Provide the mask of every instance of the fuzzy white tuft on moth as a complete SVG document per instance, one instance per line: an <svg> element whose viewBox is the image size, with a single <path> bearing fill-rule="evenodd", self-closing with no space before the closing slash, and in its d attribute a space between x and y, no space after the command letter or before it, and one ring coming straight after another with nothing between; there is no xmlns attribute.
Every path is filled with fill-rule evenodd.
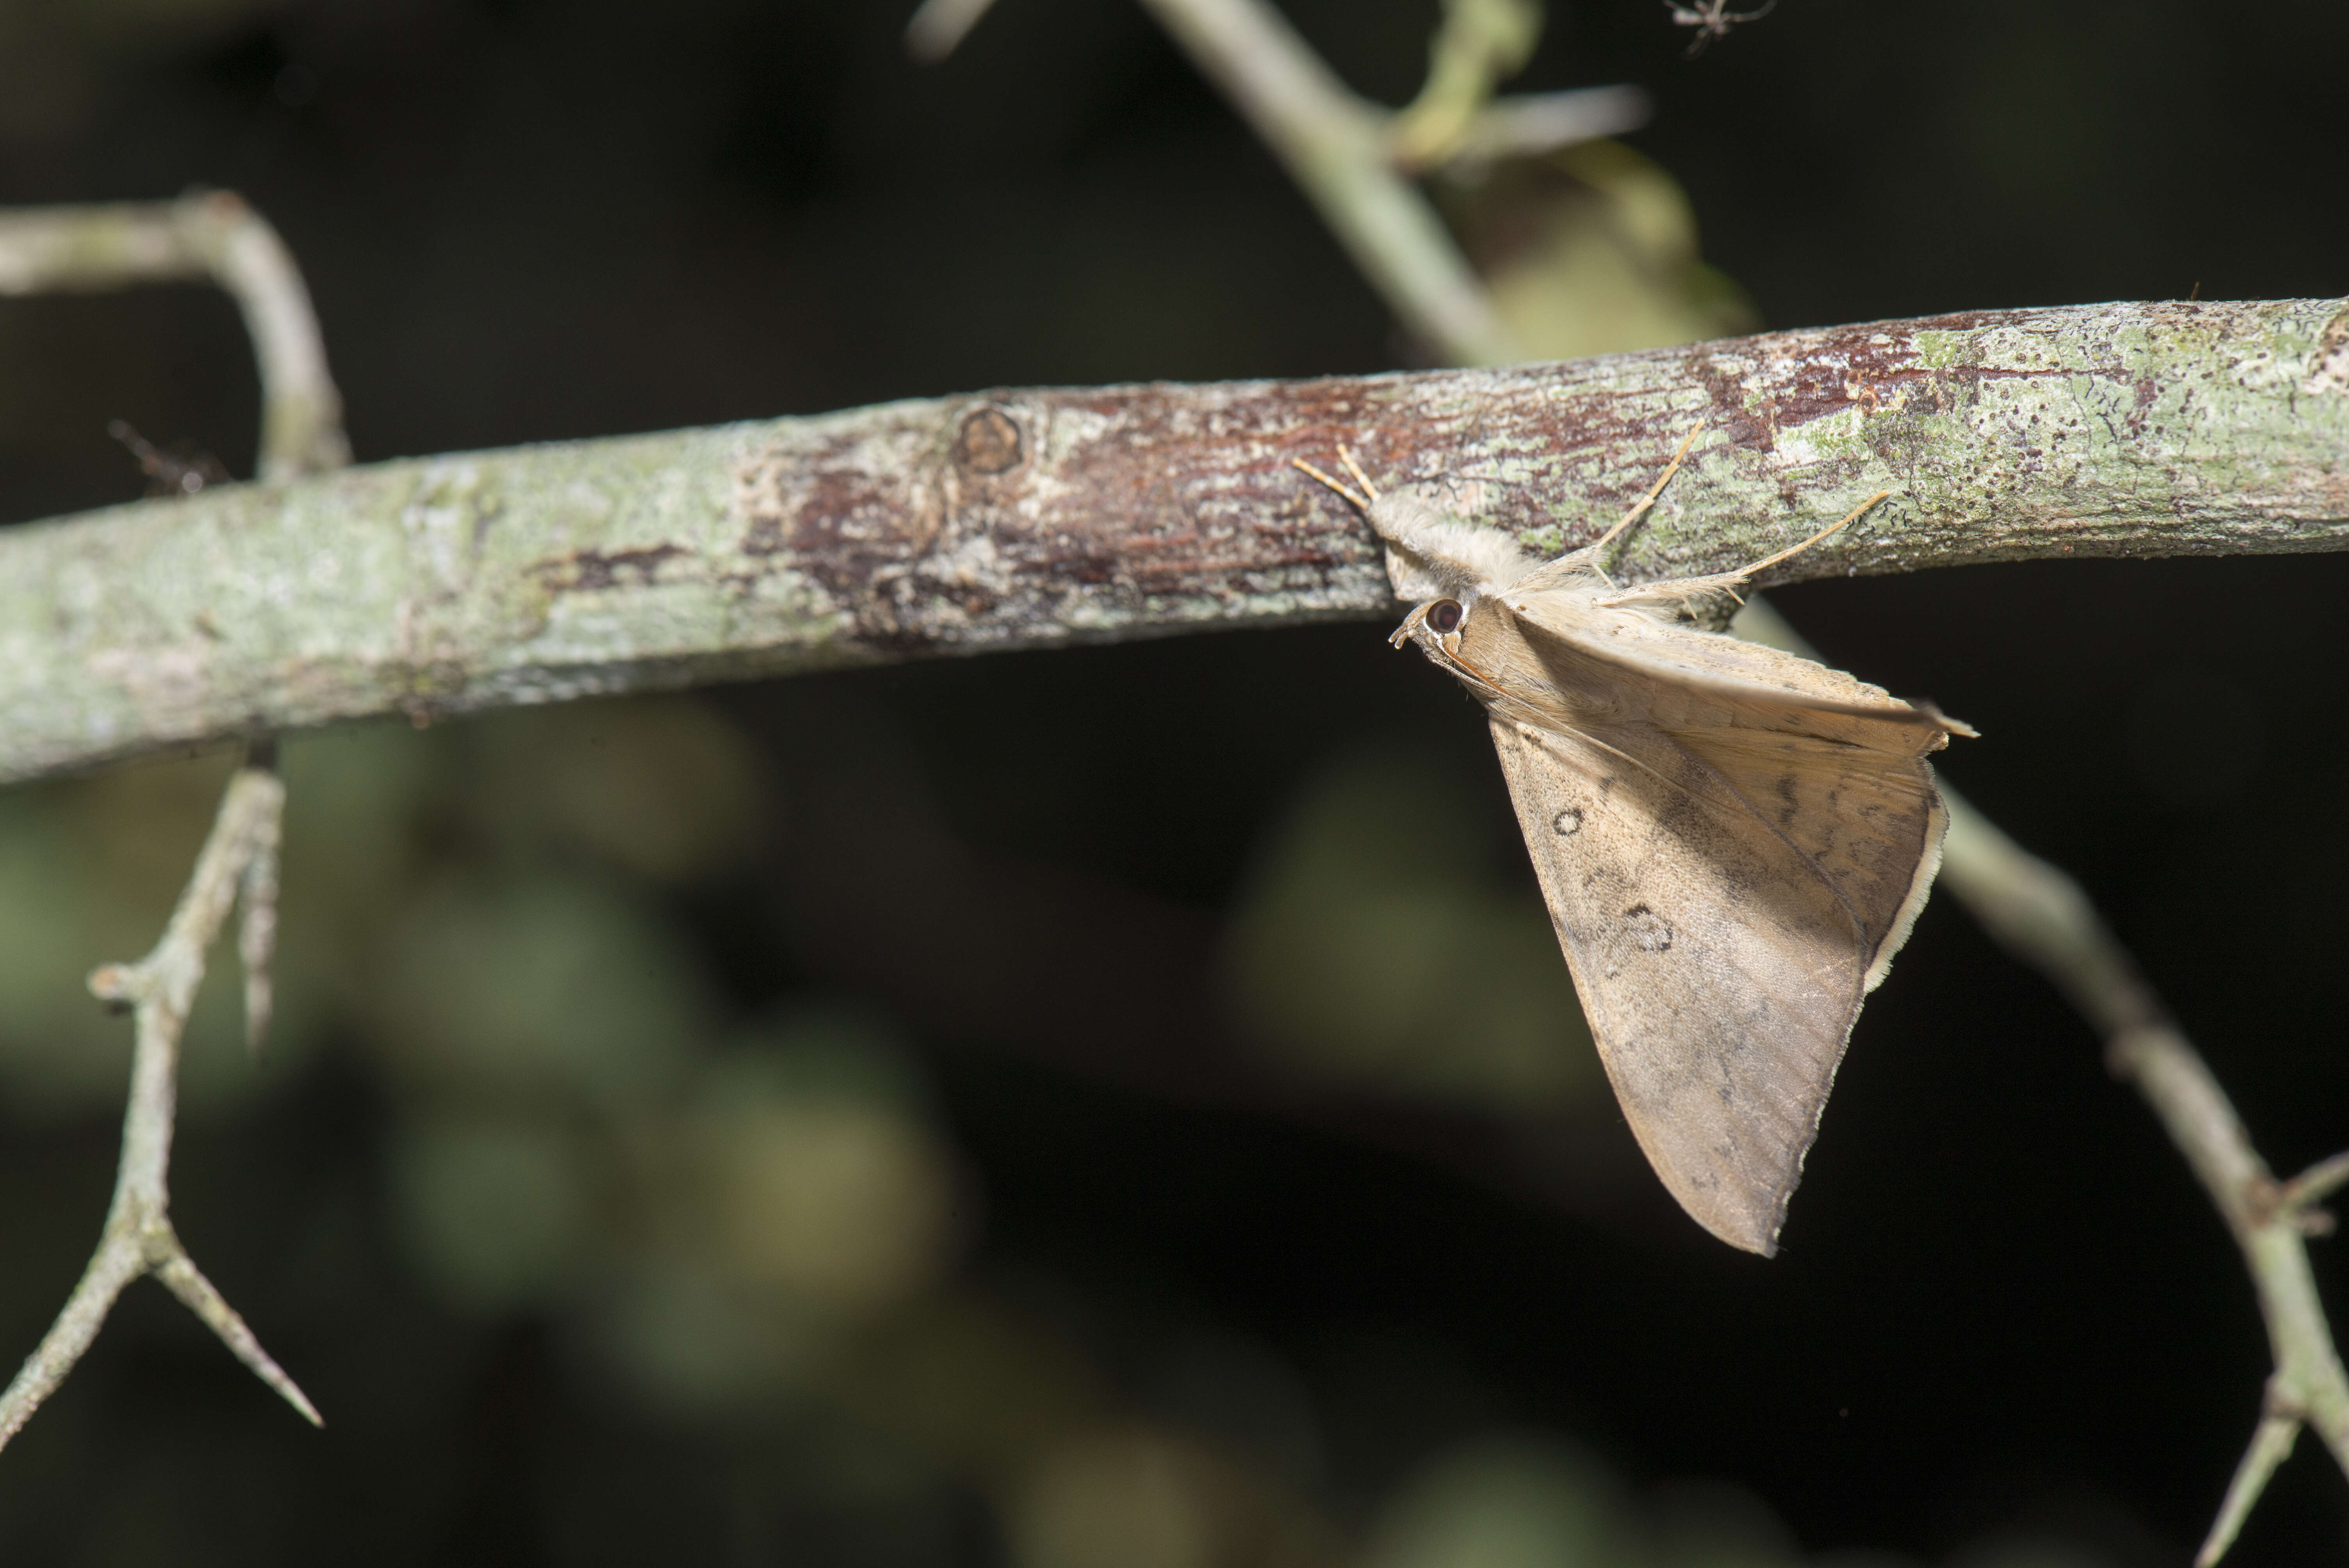
<svg viewBox="0 0 2349 1568"><path fill-rule="evenodd" d="M1619 589L1603 572L1598 553L1653 506L1695 439L1692 432L1651 490L1597 542L1543 563L1500 533L1452 516L1426 488L1378 489L1341 449L1359 491L1300 460L1296 465L1361 509L1382 540L1397 597L1415 602L1391 641L1413 644L1483 701L1528 850L1599 1054L1633 1132L1665 1185L1700 1225L1735 1247L1771 1255L1858 1011L1908 935L1937 871L1947 818L1926 756L1971 727L1811 661L1686 624L1685 610L1819 542L1887 498L1879 491L1826 531L1739 571Z"/></svg>

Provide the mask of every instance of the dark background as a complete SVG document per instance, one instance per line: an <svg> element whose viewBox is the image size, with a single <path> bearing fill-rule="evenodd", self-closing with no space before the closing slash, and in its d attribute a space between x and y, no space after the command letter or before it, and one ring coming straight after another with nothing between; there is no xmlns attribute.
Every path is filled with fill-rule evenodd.
<svg viewBox="0 0 2349 1568"><path fill-rule="evenodd" d="M1530 886L1475 711L1369 624L957 662L290 745L286 1024L255 1071L215 1005L192 1042L176 1209L194 1252L333 1423L303 1429L149 1284L0 1464L0 1549L16 1562L1212 1563L2183 1563L2255 1420L2265 1349L2250 1290L2215 1214L2083 1026L1940 898L1863 1019L1776 1261L1711 1243L1661 1198L1584 1067L1536 1079L1281 1057L1230 977L1314 831L1345 874L1532 922ZM1005 0L942 67L905 61L900 4L13 0L0 16L0 202L39 204L239 189L283 230L315 290L359 460L802 412L983 386L1377 371L1413 354L1268 157L1133 5ZM1903 6L1794 0L1690 62L1661 6L1614 0L1558 12L1524 87L1638 82L1657 106L1634 144L1682 182L1717 264L1775 328L1984 307L2343 294L2337 73L2349 18L2318 3ZM1946 772L2018 838L2079 874L2176 1007L2280 1171L2349 1142L2339 937L2349 746L2324 714L2344 659L2339 560L2310 558L1993 568L1787 589L1779 602L1835 661L1974 721ZM144 949L183 874L225 763L195 758L12 793L0 807L0 1343L30 1348L88 1254L109 1188L126 1033L79 996L88 965ZM251 470L257 396L233 308L202 290L0 303L0 518L18 521L138 496L109 418ZM1396 102L1416 87L1433 4L1296 0L1288 14L1361 91ZM2235 1562L2337 1560L2349 1491L2311 1439L2260 1507ZM774 1257L711 1218L811 1190L866 1218ZM1461 971L1403 1044L1483 1039L1481 972ZM848 1149L821 1181L792 1161Z"/></svg>

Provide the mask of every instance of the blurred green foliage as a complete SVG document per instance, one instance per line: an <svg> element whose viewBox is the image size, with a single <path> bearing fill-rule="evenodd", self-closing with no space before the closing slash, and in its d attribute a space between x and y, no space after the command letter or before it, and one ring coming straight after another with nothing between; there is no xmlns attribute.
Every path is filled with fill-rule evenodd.
<svg viewBox="0 0 2349 1568"><path fill-rule="evenodd" d="M978 1181L936 1117L926 1071L886 1016L863 1006L804 1001L749 1016L729 1003L678 922L678 894L737 878L793 814L746 733L710 704L681 698L587 703L430 730L367 726L290 739L281 1026L258 1065L243 1057L225 954L191 1032L188 1122L198 1129L344 1055L393 1106L379 1153L391 1243L423 1292L461 1319L555 1324L585 1385L662 1428L735 1435L766 1455L748 1486L832 1508L921 1514L960 1488L989 1500L1007 1560L1021 1568L1169 1568L1358 1563L1375 1568L1775 1568L1805 1561L1761 1504L1716 1488L1634 1496L1599 1462L1548 1438L1493 1432L1445 1447L1357 1508L1329 1494L1315 1408L1278 1356L1176 1339L1137 1383L1034 1290L968 1268L981 1229ZM1343 758L1307 782L1263 844L1225 941L1228 993L1248 1036L1279 1070L1309 1081L1522 1120L1586 1109L1604 1089L1538 898L1500 874L1506 857L1453 776L1392 747ZM78 994L75 976L103 957L139 950L166 913L227 769L218 755L147 763L0 796L1 986L0 1094L16 1117L104 1117L120 1094L128 1026ZM91 1537L92 1563L144 1563L182 1509L166 1489Z"/></svg>
<svg viewBox="0 0 2349 1568"><path fill-rule="evenodd" d="M1498 873L1515 847L1482 841L1480 814L1450 773L1405 754L1381 753L1340 762L1312 782L1274 831L1234 915L1227 959L1235 1006L1250 1036L1287 1069L1327 1083L1524 1117L1582 1109L1606 1087L1567 971L1537 892Z"/></svg>
<svg viewBox="0 0 2349 1568"><path fill-rule="evenodd" d="M1534 358L1573 358L1734 335L1757 329L1760 316L1737 284L1701 258L1694 211L1677 181L1655 162L1619 142L1600 139L1546 156L1471 166L1437 183L1437 196L1512 333Z"/></svg>

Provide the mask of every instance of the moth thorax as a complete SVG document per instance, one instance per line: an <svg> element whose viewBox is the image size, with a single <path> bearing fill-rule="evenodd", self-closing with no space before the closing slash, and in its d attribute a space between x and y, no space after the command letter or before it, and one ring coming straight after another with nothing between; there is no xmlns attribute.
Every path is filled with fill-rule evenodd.
<svg viewBox="0 0 2349 1568"><path fill-rule="evenodd" d="M1375 531L1423 568L1427 579L1453 597L1468 600L1476 590L1489 591L1508 585L1537 563L1506 533L1465 522L1434 504L1423 490L1404 489L1384 492L1372 502L1368 516Z"/></svg>

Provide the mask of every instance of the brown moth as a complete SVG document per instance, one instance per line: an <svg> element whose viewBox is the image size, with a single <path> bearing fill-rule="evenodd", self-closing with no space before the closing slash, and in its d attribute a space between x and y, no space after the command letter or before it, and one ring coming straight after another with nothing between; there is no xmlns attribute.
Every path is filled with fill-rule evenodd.
<svg viewBox="0 0 2349 1568"><path fill-rule="evenodd" d="M1298 465L1360 507L1381 538L1397 597L1416 603L1390 641L1413 644L1484 702L1522 831L1598 1048L1632 1130L1667 1188L1699 1223L1731 1245L1771 1255L1859 1007L1907 937L1938 868L1946 817L1926 756L1971 727L1811 661L1694 626L1688 610L1827 537L1885 498L1881 493L1815 538L1737 572L1619 589L1604 573L1598 553L1652 505L1687 451L1687 442L1654 486L1601 540L1543 563L1505 536L1444 512L1426 486L1378 490L1342 450L1359 493L1301 461Z"/></svg>

